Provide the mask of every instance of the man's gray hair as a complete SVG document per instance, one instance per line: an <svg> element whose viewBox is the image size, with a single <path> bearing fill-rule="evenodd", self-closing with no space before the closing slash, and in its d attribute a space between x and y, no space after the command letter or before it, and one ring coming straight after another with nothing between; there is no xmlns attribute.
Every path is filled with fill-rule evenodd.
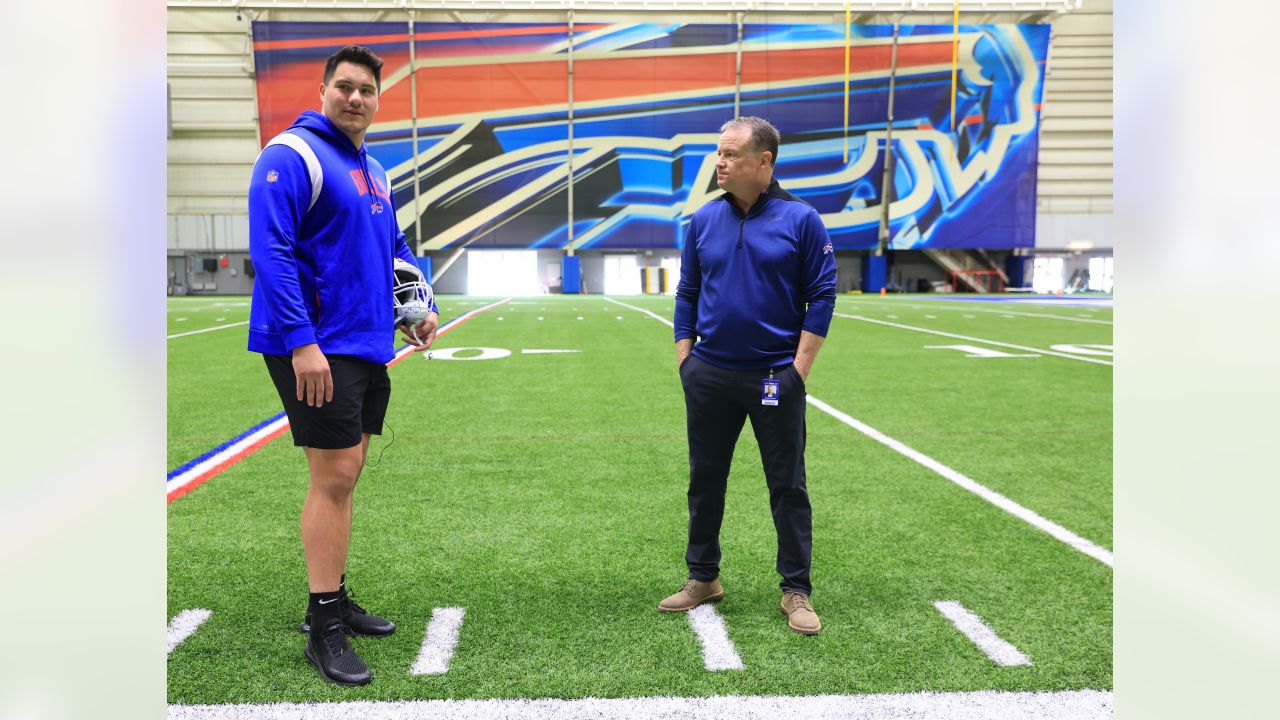
<svg viewBox="0 0 1280 720"><path fill-rule="evenodd" d="M750 131L751 144L756 151L770 151L772 159L772 164L776 164L781 137L780 132L768 121L758 116L745 116L726 121L719 131L722 133L732 128L746 128Z"/></svg>

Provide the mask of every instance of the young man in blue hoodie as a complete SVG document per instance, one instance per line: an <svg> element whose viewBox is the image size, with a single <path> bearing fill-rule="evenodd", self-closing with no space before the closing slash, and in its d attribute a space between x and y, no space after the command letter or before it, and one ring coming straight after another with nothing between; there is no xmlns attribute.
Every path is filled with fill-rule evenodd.
<svg viewBox="0 0 1280 720"><path fill-rule="evenodd" d="M835 302L836 270L832 244L816 210L781 188L773 175L781 137L768 120L743 116L724 124L718 146L717 181L724 194L695 211L685 234L674 317L677 362L685 395L690 468L687 564L690 578L679 591L661 601L659 610L678 613L725 597L719 578L721 553L718 538L723 516L726 484L735 445L748 416L760 448L778 542L776 568L781 577L781 608L793 632L816 635L822 626L810 603L811 511L805 479L805 382L829 328Z"/></svg>
<svg viewBox="0 0 1280 720"><path fill-rule="evenodd" d="M348 643L347 634L378 636L392 634L396 625L359 607L346 590L344 573L351 527L353 493L373 434L380 434L391 391L386 365L394 356L393 258L417 265L396 220L387 173L366 151L364 136L378 108L382 61L366 47L348 46L327 58L320 90L321 112L305 111L289 129L268 142L254 166L249 192L250 250L256 273L251 309L248 349L262 354L287 414L295 445L304 447L311 483L302 509L301 530L310 594L306 617L304 655L327 681L347 685L366 685L373 674ZM428 349L435 336L439 319L433 303L432 312L404 337L420 351Z"/></svg>

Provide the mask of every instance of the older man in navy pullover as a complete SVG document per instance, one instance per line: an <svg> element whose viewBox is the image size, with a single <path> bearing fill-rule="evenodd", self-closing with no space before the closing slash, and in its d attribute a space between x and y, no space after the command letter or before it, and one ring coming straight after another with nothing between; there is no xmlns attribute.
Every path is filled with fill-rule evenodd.
<svg viewBox="0 0 1280 720"><path fill-rule="evenodd" d="M688 545L686 555L689 577L683 588L660 603L659 610L678 613L724 597L719 575L721 554L718 539L723 516L725 491L734 447L748 416L759 445L778 539L777 566L783 593L780 607L793 631L813 635L822 627L810 604L811 512L805 481L805 382L828 330L835 303L836 267L828 234L814 208L782 189L773 176L781 135L770 123L758 117L741 117L724 124L718 146L717 183L726 193L703 206L692 217L685 236L674 318L677 359L686 401L690 469Z"/></svg>

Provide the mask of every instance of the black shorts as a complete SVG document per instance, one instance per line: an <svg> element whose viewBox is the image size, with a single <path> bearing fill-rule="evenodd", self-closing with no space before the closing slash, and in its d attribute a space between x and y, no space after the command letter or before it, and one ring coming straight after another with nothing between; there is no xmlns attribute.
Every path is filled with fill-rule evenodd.
<svg viewBox="0 0 1280 720"><path fill-rule="evenodd" d="M361 444L363 433L381 435L392 386L385 365L343 355L326 355L333 381L333 400L318 408L309 406L297 399L297 387L291 356L263 354L266 364L288 417L295 445L323 449L343 449Z"/></svg>

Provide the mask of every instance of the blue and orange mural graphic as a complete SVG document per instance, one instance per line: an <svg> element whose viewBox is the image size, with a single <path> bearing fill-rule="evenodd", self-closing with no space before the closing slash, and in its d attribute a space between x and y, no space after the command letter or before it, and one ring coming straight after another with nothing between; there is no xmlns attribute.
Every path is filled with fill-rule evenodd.
<svg viewBox="0 0 1280 720"><path fill-rule="evenodd" d="M573 248L680 248L691 213L718 194L713 167L719 126L734 115L737 27L729 24L575 24L573 39L572 158L569 134L569 34L567 25L552 23L416 23L414 30L417 87L419 216L414 209L408 24L257 22L253 28L262 142L288 127L301 110L317 108L322 61L335 49L351 43L369 46L384 59L380 110L367 138L370 150L388 170L398 220L410 239L421 222L422 251L461 247L566 247L570 242L568 215L570 165L573 177ZM888 191L892 248L1009 248L1034 246L1039 115L1050 29L1047 25L961 25L954 132L951 128L951 26L900 26L892 134L893 182ZM892 46L892 25L854 25L850 62L847 161L844 118L844 25L746 24L743 31L739 114L765 116L784 133L776 171L780 184L818 209L838 250L875 247L880 223Z"/></svg>

